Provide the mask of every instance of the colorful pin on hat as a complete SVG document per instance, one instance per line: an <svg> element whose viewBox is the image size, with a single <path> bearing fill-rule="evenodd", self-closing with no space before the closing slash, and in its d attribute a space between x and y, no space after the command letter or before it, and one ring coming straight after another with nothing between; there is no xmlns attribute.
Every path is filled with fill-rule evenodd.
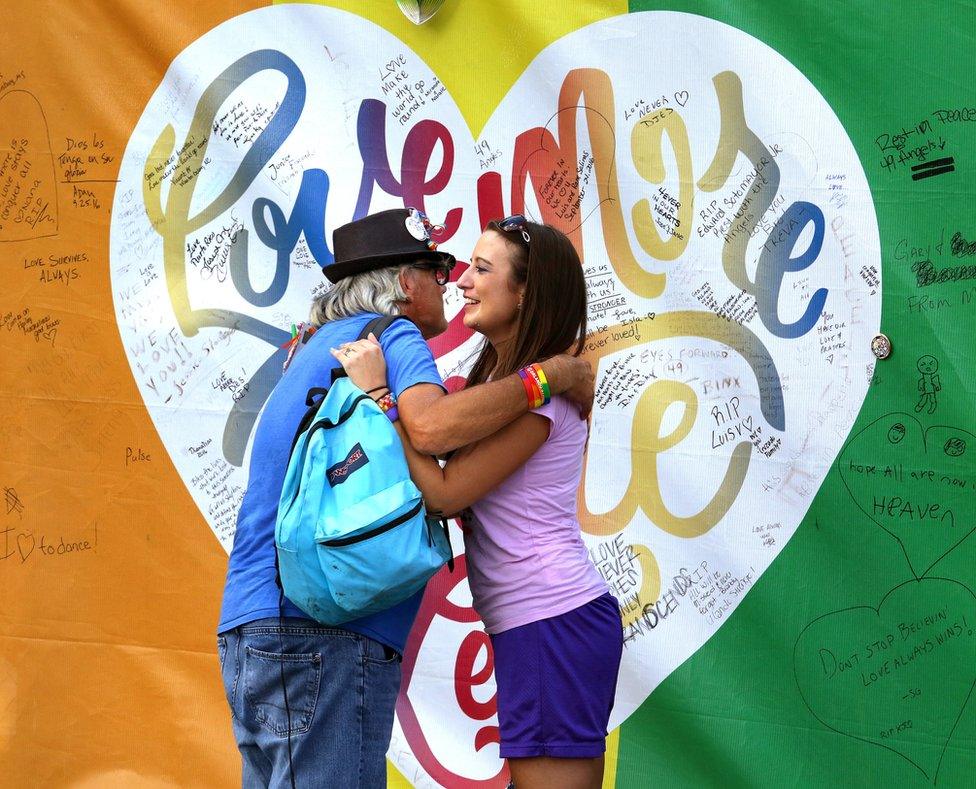
<svg viewBox="0 0 976 789"><path fill-rule="evenodd" d="M429 233L425 225L420 213L417 209L411 208L408 215L404 221L407 230L414 239L426 242L429 238Z"/></svg>

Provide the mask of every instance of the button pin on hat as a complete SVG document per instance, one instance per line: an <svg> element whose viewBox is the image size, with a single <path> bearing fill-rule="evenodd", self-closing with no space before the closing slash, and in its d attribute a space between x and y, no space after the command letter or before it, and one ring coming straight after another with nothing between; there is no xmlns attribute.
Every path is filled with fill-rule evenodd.
<svg viewBox="0 0 976 789"><path fill-rule="evenodd" d="M444 228L440 225L433 225L424 212L416 208L408 208L409 213L405 220L405 226L412 237L419 241L424 241L431 251L437 251L438 244L433 240L432 235L433 231L443 232Z"/></svg>
<svg viewBox="0 0 976 789"><path fill-rule="evenodd" d="M410 212L404 221L407 230L413 238L419 241L427 241L429 238L429 234L419 213L416 209L410 209Z"/></svg>

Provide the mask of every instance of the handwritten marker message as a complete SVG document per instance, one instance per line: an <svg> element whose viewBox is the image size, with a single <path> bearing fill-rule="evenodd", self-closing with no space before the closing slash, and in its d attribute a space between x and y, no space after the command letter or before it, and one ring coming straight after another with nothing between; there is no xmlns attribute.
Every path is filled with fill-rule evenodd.
<svg viewBox="0 0 976 789"><path fill-rule="evenodd" d="M29 337L38 343L49 343L53 346L61 323L61 319L46 315L41 316L32 314L30 307L24 307L19 313L9 311L0 316L0 330L4 329L10 332L19 334L25 337Z"/></svg>
<svg viewBox="0 0 976 789"><path fill-rule="evenodd" d="M47 123L41 105L32 94L24 90L13 90L0 97L0 242L22 240L53 235L57 232L58 216L57 187Z"/></svg>
<svg viewBox="0 0 976 789"><path fill-rule="evenodd" d="M0 529L0 562L9 562L16 566L38 561L63 559L96 551L98 542L98 522L92 522L84 531L84 536L73 535L69 537L62 533L49 533L30 528L22 528L16 525L4 524Z"/></svg>

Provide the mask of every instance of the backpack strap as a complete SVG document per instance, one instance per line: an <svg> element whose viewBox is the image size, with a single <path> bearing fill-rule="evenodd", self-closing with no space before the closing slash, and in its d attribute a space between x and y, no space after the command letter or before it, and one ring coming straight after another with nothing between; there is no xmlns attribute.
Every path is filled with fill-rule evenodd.
<svg viewBox="0 0 976 789"><path fill-rule="evenodd" d="M328 387L314 387L308 390L306 400L307 411L303 416L299 423L294 436L289 457L294 450L300 437L313 421L319 406L328 392ZM388 315L377 317L369 321L360 333L356 340L366 339L371 332L379 338L385 330L397 320L409 320L406 316L398 315ZM341 365L338 365L331 370L331 381L330 385L340 378L347 376Z"/></svg>
<svg viewBox="0 0 976 789"><path fill-rule="evenodd" d="M369 333L373 333L378 340L383 332L397 320L409 320L406 316L400 315L385 315L373 319L367 323L358 336L356 340L362 340L368 338ZM346 373L342 366L339 365L332 369L331 378L331 382L333 383L340 378L346 377Z"/></svg>
<svg viewBox="0 0 976 789"><path fill-rule="evenodd" d="M370 333L374 333L378 340L384 331L397 320L410 320L405 315L384 315L371 320L363 329L357 339L366 339Z"/></svg>
<svg viewBox="0 0 976 789"><path fill-rule="evenodd" d="M449 524L447 519L441 515L437 518L444 532L447 542L449 550L449 556L447 563L450 573L453 573L455 568L455 563L449 528Z"/></svg>
<svg viewBox="0 0 976 789"><path fill-rule="evenodd" d="M294 436L289 454L289 459L293 452L301 436L313 421L318 409L328 392L328 388L314 387L308 390L305 402L307 409L299 422L297 429Z"/></svg>
<svg viewBox="0 0 976 789"><path fill-rule="evenodd" d="M306 398L306 407L317 407L328 393L328 389L321 387L313 387L308 390Z"/></svg>

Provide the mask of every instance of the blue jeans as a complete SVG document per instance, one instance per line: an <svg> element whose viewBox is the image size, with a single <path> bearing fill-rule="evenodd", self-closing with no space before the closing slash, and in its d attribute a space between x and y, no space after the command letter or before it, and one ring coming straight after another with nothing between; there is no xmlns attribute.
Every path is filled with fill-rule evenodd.
<svg viewBox="0 0 976 789"><path fill-rule="evenodd" d="M247 789L254 787L291 787L293 775L295 787L369 788L386 786L386 753L390 742L395 705L401 678L400 656L391 649L366 636L296 618L270 618L249 623L218 635L218 650L226 695L231 709L233 730L243 761L242 786Z"/></svg>

